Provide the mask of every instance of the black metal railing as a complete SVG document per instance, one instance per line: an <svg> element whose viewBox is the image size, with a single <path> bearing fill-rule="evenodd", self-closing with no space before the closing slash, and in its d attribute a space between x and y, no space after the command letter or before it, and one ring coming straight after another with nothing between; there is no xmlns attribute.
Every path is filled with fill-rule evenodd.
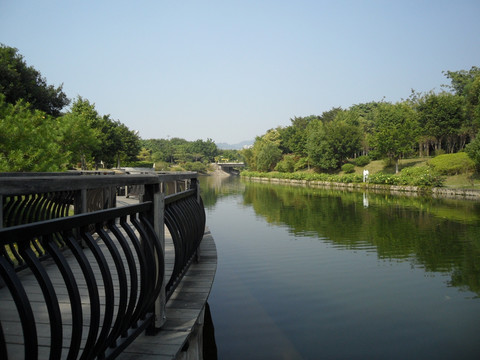
<svg viewBox="0 0 480 360"><path fill-rule="evenodd" d="M175 195L171 195L165 198L165 223L172 237L175 251L175 260L172 274L166 286L166 296L168 300L191 262L197 254L198 247L203 237L206 222L203 202L199 196L197 200L196 190L192 189L180 193Z"/></svg>
<svg viewBox="0 0 480 360"><path fill-rule="evenodd" d="M10 354L22 352L26 359L48 358L53 359L67 358L71 359L114 358L146 328L152 335L165 319L165 304L195 256L204 233L205 214L194 172L185 174L93 176L59 177L34 177L28 178L0 177L0 205L2 221L0 231L0 276L4 284L0 291L0 359L8 359ZM86 194L94 189L107 192L122 186L142 186L144 195L139 204L85 212ZM165 244L164 225L169 229L175 250L174 267L170 278L165 278ZM189 189L166 197L162 191L168 188L167 182L188 181ZM49 341L45 344L45 333Z"/></svg>

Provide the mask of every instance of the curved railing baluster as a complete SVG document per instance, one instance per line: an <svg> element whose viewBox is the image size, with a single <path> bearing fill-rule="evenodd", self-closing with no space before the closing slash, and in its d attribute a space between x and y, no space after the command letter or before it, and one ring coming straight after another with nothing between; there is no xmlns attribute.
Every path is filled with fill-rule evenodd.
<svg viewBox="0 0 480 360"><path fill-rule="evenodd" d="M128 269L130 281L130 289L128 297L128 304L122 316L122 322L121 326L122 332L122 336L127 336L126 332L128 329L131 322L133 312L135 308L138 289L138 277L137 270L134 257L131 249L128 244L126 239L120 230L113 221L109 221L108 228L117 240L122 248L127 264L126 264Z"/></svg>
<svg viewBox="0 0 480 360"><path fill-rule="evenodd" d="M7 286L15 303L21 323L23 334L25 359L38 359L38 343L35 319L32 308L24 288L13 267L2 257L0 257L0 276Z"/></svg>
<svg viewBox="0 0 480 360"><path fill-rule="evenodd" d="M27 246L20 247L20 253L27 263L35 276L39 285L40 285L48 312L48 315L50 323L50 359L60 359L62 349L63 335L62 317L57 296L50 278L34 252L29 246L27 242Z"/></svg>
<svg viewBox="0 0 480 360"><path fill-rule="evenodd" d="M119 300L117 312L117 316L103 347L103 352L110 346L115 348L115 341L121 333L121 325L124 317L119 315L125 313L127 306L127 298L128 294L127 289L127 279L124 265L117 247L113 243L111 238L104 229L102 224L96 223L96 231L99 235L107 247L114 262L115 269L118 277L119 295Z"/></svg>
<svg viewBox="0 0 480 360"><path fill-rule="evenodd" d="M80 267L87 286L89 299L90 321L88 325L89 329L83 352L80 358L82 360L87 360L93 358L93 354L95 349L94 345L96 341L99 329L100 319L100 298L97 283L94 272L89 261L77 241L70 233L64 235L66 244L68 245Z"/></svg>
<svg viewBox="0 0 480 360"><path fill-rule="evenodd" d="M126 233L131 243L135 250L137 256L139 260L140 274L140 293L138 297L137 303L135 305L135 309L132 315L132 326L135 327L137 322L140 319L143 308L141 307L146 303L145 298L147 294L147 290L148 284L146 280L147 275L150 270L147 265L147 261L144 253L141 248L140 242L131 227L127 222L126 216L120 219L120 223L123 229Z"/></svg>
<svg viewBox="0 0 480 360"><path fill-rule="evenodd" d="M191 191L187 191L183 194L170 196L166 199L165 214L165 224L169 230L172 237L175 253L174 269L170 278L167 283L166 287L167 299L171 296L179 280L187 269L193 258L203 236L203 232L205 225L205 215L201 199L197 200L196 194L185 196Z"/></svg>
<svg viewBox="0 0 480 360"><path fill-rule="evenodd" d="M146 239L148 239L148 235L145 229L141 223L136 216L131 215L130 219L132 223L140 235L140 242L142 251L145 255L147 270L145 278L145 281L147 285L145 298L146 300L143 305L142 310L140 314L140 319L144 319L148 309L149 304L149 300L152 296L154 292L154 288L152 286L155 282L154 276L156 275L154 271L155 267L155 259L153 251L149 243Z"/></svg>
<svg viewBox="0 0 480 360"><path fill-rule="evenodd" d="M42 243L52 257L60 271L68 291L72 316L72 332L67 359L76 359L80 349L83 327L83 314L80 293L78 287L77 282L70 266L54 240L52 235L48 235L43 238Z"/></svg>
<svg viewBox="0 0 480 360"><path fill-rule="evenodd" d="M95 354L101 354L108 336L113 319L114 309L114 293L112 276L107 262L104 255L98 245L89 232L82 231L82 235L84 240L89 248L92 252L99 266L105 290L105 309L102 328L95 344L93 352Z"/></svg>

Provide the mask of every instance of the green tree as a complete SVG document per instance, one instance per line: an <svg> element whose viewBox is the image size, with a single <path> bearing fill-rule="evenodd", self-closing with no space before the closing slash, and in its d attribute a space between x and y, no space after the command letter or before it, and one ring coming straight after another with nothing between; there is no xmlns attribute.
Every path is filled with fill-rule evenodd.
<svg viewBox="0 0 480 360"><path fill-rule="evenodd" d="M5 101L15 105L18 100L22 99L27 102L34 108L53 116L59 116L62 109L70 102L66 95L62 89L62 85L58 87L51 85L47 85L46 79L41 76L40 72L30 66L23 60L23 56L19 54L17 49L0 44L0 93L5 94Z"/></svg>
<svg viewBox="0 0 480 360"><path fill-rule="evenodd" d="M230 149L225 149L223 150L219 150L219 156L216 156L216 160L217 158L226 159L223 161L232 162L239 162L241 161L241 157L240 152L242 151Z"/></svg>
<svg viewBox="0 0 480 360"><path fill-rule="evenodd" d="M471 142L465 147L465 151L470 158L475 162L477 170L480 170L480 133L479 133L472 142Z"/></svg>
<svg viewBox="0 0 480 360"><path fill-rule="evenodd" d="M445 150L451 153L456 149L460 151L465 143L465 139L469 130L461 127L464 122L464 99L460 96L444 92L437 94L430 92L419 99L418 105L416 107L420 127L422 131L420 135L427 140L434 139L435 150L442 149L442 145L445 144Z"/></svg>
<svg viewBox="0 0 480 360"><path fill-rule="evenodd" d="M307 129L308 136L307 141L307 148L308 156L312 165L320 169L327 170L332 170L337 168L338 166L337 162L334 156L333 150L328 141L327 129L321 120L315 120L310 123Z"/></svg>
<svg viewBox="0 0 480 360"><path fill-rule="evenodd" d="M259 144L256 154L255 162L258 170L261 171L270 171L274 169L277 163L281 160L282 156L282 152L279 147L275 143L263 140Z"/></svg>
<svg viewBox="0 0 480 360"><path fill-rule="evenodd" d="M74 103L70 111L59 119L62 134L61 143L63 150L70 154L70 164L73 166L80 162L82 169L87 169L87 163L93 160L94 153L100 149L101 143L101 137L100 132L96 126L99 120L99 116L93 104L79 96Z"/></svg>
<svg viewBox="0 0 480 360"><path fill-rule="evenodd" d="M36 110L32 110L28 104L20 100L14 105L6 102L6 96L0 93L0 171L9 172L28 172L61 171L65 170L68 160L68 152L62 151L58 142L59 135L56 120L42 111Z"/></svg>
<svg viewBox="0 0 480 360"><path fill-rule="evenodd" d="M146 140L142 140L141 145L145 148L151 151L152 155L152 161L157 162L161 161L170 163L174 163L174 155L175 151L174 147L169 140L165 139L150 139Z"/></svg>
<svg viewBox="0 0 480 360"><path fill-rule="evenodd" d="M282 151L279 146L281 141L280 136L280 132L276 129L270 129L262 137L257 137L250 154L250 152L244 152L244 155L250 169L261 171L272 171L278 162L282 157Z"/></svg>
<svg viewBox="0 0 480 360"><path fill-rule="evenodd" d="M212 139L208 139L204 141L200 139L193 142L189 144L188 151L192 154L196 154L195 158L197 162L201 158L205 158L209 162L214 162L215 156L217 156L219 152L217 147L215 143L214 143Z"/></svg>
<svg viewBox="0 0 480 360"><path fill-rule="evenodd" d="M358 152L361 148L362 135L359 126L353 121L346 119L343 113L337 112L337 119L325 123L319 120L313 121L310 125L308 131L309 136L307 142L308 155L313 165L320 169L329 171L338 169L347 158L352 156Z"/></svg>
<svg viewBox="0 0 480 360"><path fill-rule="evenodd" d="M290 119L291 125L287 127L279 129L280 138L281 140L280 147L285 154L292 153L296 154L300 156L306 156L307 152L306 148L307 138L307 127L310 122L315 119L318 119L318 116L312 115L307 117L295 117L294 119Z"/></svg>
<svg viewBox="0 0 480 360"><path fill-rule="evenodd" d="M140 139L137 132L128 128L124 123L117 122L116 132L118 137L121 141L121 147L117 149L116 155L117 159L117 166L122 161L128 161L126 162L136 161L139 153L141 149Z"/></svg>
<svg viewBox="0 0 480 360"><path fill-rule="evenodd" d="M453 91L457 95L464 98L465 102L465 121L462 125L462 132L467 134L470 139L474 139L477 133L480 129L480 67L473 66L470 70L450 71L443 72L446 77L451 80L451 84L445 86Z"/></svg>
<svg viewBox="0 0 480 360"><path fill-rule="evenodd" d="M254 154L253 147L249 147L241 150L240 149L240 154L243 159L244 162L246 167L251 170L256 170L255 158Z"/></svg>
<svg viewBox="0 0 480 360"><path fill-rule="evenodd" d="M451 85L444 85L444 87L450 88L455 94L461 96L465 96L468 91L468 87L474 80L480 76L480 68L475 66L471 66L473 67L469 70L451 71L443 71L443 74L451 81Z"/></svg>
<svg viewBox="0 0 480 360"><path fill-rule="evenodd" d="M336 117L338 113L343 111L344 110L340 107L333 107L333 108L327 111L323 112L321 116L318 118L320 119L324 122L322 123L327 123L333 121Z"/></svg>
<svg viewBox="0 0 480 360"><path fill-rule="evenodd" d="M411 154L416 143L416 139L418 132L418 125L415 112L406 102L394 104L385 103L380 104L376 109L375 114L375 119L376 125L374 135L375 150L380 156L394 160L396 167L396 173L398 173L399 159Z"/></svg>
<svg viewBox="0 0 480 360"><path fill-rule="evenodd" d="M377 102L368 102L370 103L365 103L357 104L352 106L347 110L354 113L356 117L356 121L360 128L362 135L361 145L362 149L362 155L367 155L371 148L371 140L373 135L375 123L375 115L374 115L376 107L381 103Z"/></svg>

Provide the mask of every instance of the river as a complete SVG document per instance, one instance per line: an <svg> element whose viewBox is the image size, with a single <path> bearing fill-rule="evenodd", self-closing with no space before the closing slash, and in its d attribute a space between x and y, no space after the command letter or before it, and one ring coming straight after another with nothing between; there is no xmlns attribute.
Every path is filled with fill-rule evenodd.
<svg viewBox="0 0 480 360"><path fill-rule="evenodd" d="M480 348L480 202L412 197L257 183L235 177L201 177L201 189L207 215L207 223L217 244L218 266L215 281L209 300L219 359L479 359Z"/></svg>

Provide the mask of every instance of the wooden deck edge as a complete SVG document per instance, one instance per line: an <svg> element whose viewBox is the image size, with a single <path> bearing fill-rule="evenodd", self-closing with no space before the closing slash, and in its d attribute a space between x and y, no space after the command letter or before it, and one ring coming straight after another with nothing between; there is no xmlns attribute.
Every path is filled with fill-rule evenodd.
<svg viewBox="0 0 480 360"><path fill-rule="evenodd" d="M210 232L207 228L200 246L200 260L191 264L187 272L170 299L166 306L167 319L165 324L157 334L152 336L141 335L116 358L121 360L152 359L202 359L202 345L205 308L213 283L217 266L217 254L215 242Z"/></svg>

